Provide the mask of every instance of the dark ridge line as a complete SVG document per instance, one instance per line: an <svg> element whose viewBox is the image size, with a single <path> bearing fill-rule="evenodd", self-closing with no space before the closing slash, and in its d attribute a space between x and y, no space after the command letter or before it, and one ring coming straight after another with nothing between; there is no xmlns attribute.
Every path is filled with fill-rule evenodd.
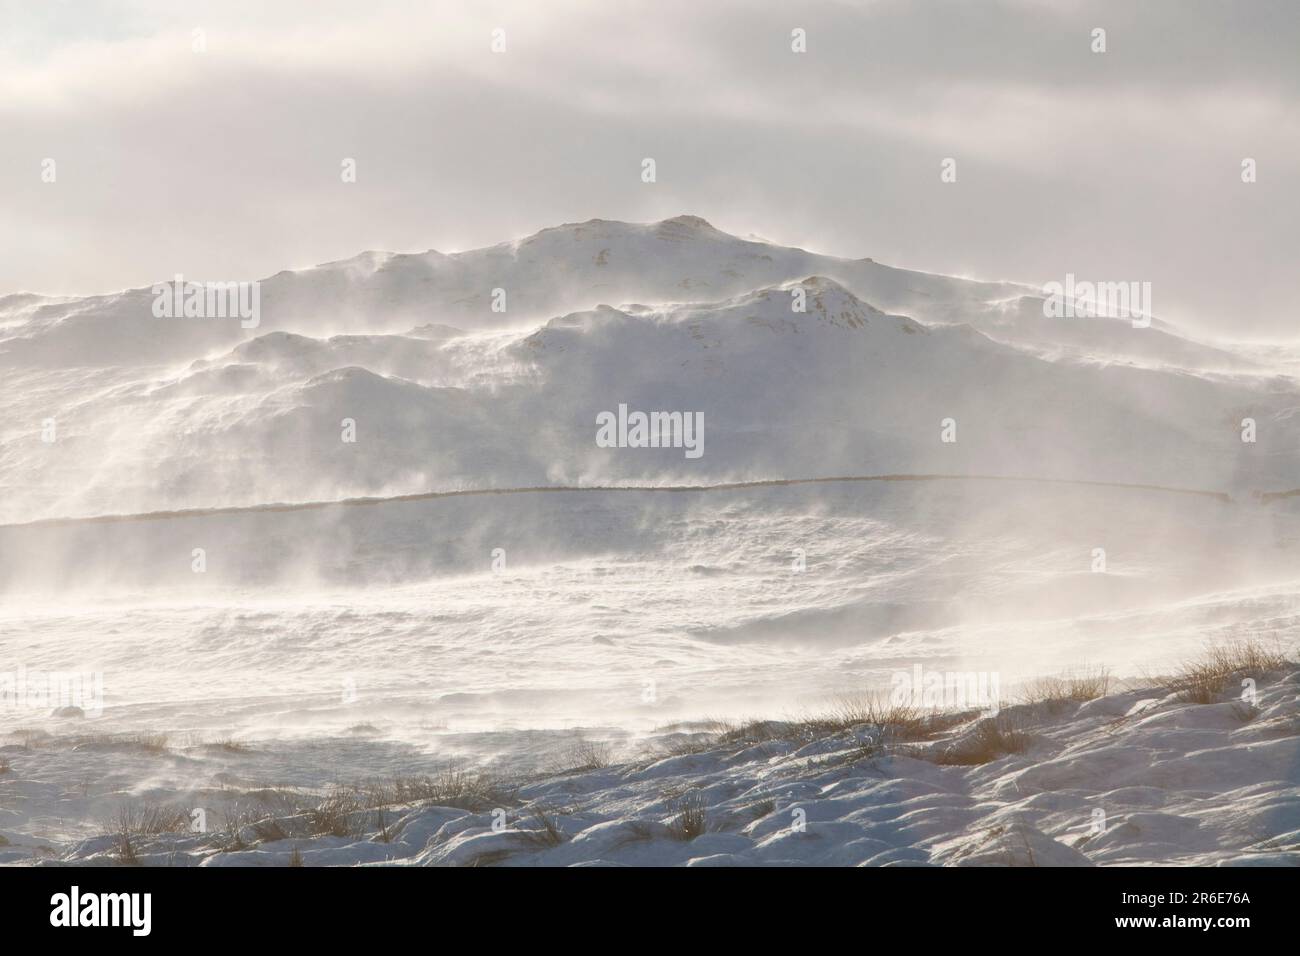
<svg viewBox="0 0 1300 956"><path fill-rule="evenodd" d="M869 476L848 476L784 479L772 479L699 485L537 486L499 489L475 489L419 493L385 497L363 497L324 501L202 508L127 514L41 519L29 522L0 524L0 530L23 528L178 519L239 514L277 513L433 500L452 497L579 492L652 492L687 493L834 483L964 480L1062 484L1152 491L1206 497L1229 503L1233 500L1227 493L1150 484L1017 476L922 474L886 474ZM1299 490L1279 495L1300 494Z"/></svg>
<svg viewBox="0 0 1300 956"><path fill-rule="evenodd" d="M1286 491L1276 492L1259 492L1255 494L1261 502L1268 502L1287 498L1291 497L1300 496L1300 487Z"/></svg>

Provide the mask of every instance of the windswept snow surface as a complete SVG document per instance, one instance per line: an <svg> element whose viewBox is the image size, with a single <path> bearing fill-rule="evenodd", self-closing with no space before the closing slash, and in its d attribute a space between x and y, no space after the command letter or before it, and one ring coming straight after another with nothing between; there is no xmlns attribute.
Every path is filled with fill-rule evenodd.
<svg viewBox="0 0 1300 956"><path fill-rule="evenodd" d="M1016 706L993 718L973 716L925 744L885 746L867 728L810 737L787 725L771 723L724 745L689 725L656 735L641 758L599 769L542 773L513 786L450 806L432 800L365 807L365 793L352 797L361 807L342 811L337 834L321 834L318 816L286 808L282 791L254 792L228 832L215 836L187 833L138 838L137 858L145 864L227 866L304 865L673 865L706 866L850 865L891 866L1294 865L1300 840L1300 795L1294 787L1300 670L1265 675L1255 707L1234 699L1191 705L1157 689L1137 688L1090 701ZM945 763L995 718L1033 729L1025 751L973 767ZM77 842L64 853L64 863L116 863L119 839L107 834ZM0 859L23 860L34 848L16 845L0 852ZM186 793L191 802L229 799L228 792ZM683 812L699 814L695 830L683 826Z"/></svg>
<svg viewBox="0 0 1300 956"><path fill-rule="evenodd" d="M143 855L206 864L283 863L296 847L307 862L956 863L1282 862L1297 857L1295 674L1260 675L1257 707L1178 702L1159 679L1210 644L1261 638L1293 655L1300 632L1300 497L1261 498L1300 487L1300 389L1295 348L1196 342L1158 321L1143 330L1121 319L1046 319L1034 288L934 276L731 237L694 216L647 224L588 221L470 253L364 256L263 280L261 321L153 318L149 289L86 299L0 298L0 677L38 689L50 674L97 674L103 709L62 710L38 693L0 695L0 860L103 861L120 852L102 837L123 805L207 809L212 834L140 841ZM1104 666L1132 681L1104 700L1023 714L1033 746L979 767L937 765L934 751L979 731L979 713L912 748L866 753L860 731L780 736L730 748L702 735L706 719L793 718L890 685L914 669L997 675L1005 696L1040 675ZM492 830L489 806L360 812L344 837L306 838L300 809L335 787L454 768L511 782L506 833ZM619 408L702 415L702 450L599 447L596 416ZM277 817L294 842L215 839L225 816ZM578 740L608 748L616 767L554 776ZM706 804L709 833L678 841L665 830L687 798ZM917 480L731 485L834 476L913 476ZM540 825L533 807L559 821L560 845L516 831ZM1111 815L1105 835L1082 839L1096 808ZM506 490L520 493L418 497L431 492ZM802 807L808 831L789 829Z"/></svg>

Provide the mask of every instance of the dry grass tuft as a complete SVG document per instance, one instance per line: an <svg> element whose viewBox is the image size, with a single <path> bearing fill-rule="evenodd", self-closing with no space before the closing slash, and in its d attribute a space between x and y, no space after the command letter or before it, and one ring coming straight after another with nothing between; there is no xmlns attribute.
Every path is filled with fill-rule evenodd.
<svg viewBox="0 0 1300 956"><path fill-rule="evenodd" d="M710 750L719 745L718 737L710 736L702 740L698 738L686 738L663 741L658 741L655 746L650 752L651 759L655 760L694 755Z"/></svg>
<svg viewBox="0 0 1300 956"><path fill-rule="evenodd" d="M226 810L224 817L224 826L217 834L221 849L228 852L246 849L250 844L249 839L254 843L268 843L285 839L289 836L282 823L263 809L237 804ZM246 833L251 830L252 835L246 840Z"/></svg>
<svg viewBox="0 0 1300 956"><path fill-rule="evenodd" d="M1279 643L1268 644L1252 638L1210 646L1198 657L1182 665L1172 678L1168 688L1181 700L1188 703L1205 704L1217 702L1231 682L1248 677L1258 679L1269 673L1285 668L1289 663Z"/></svg>
<svg viewBox="0 0 1300 956"><path fill-rule="evenodd" d="M358 830L351 822L352 815L365 807L354 791L345 789L338 789L326 795L314 806L305 810L310 832L315 835L325 836L348 837L359 835Z"/></svg>
<svg viewBox="0 0 1300 956"><path fill-rule="evenodd" d="M1058 709L1052 705L1075 702L1080 703L1106 696L1113 681L1109 669L1103 665L1053 677L1042 677L1026 684L1021 693L1022 702L1033 705L1046 704L1052 710Z"/></svg>
<svg viewBox="0 0 1300 956"><path fill-rule="evenodd" d="M534 829L521 831L527 840L534 845L543 848L555 847L564 842L565 838L558 826L558 816L548 815L541 808L535 807L530 811L536 825Z"/></svg>
<svg viewBox="0 0 1300 956"><path fill-rule="evenodd" d="M114 839L114 854L120 864L127 865L138 865L140 861L136 849L138 838L168 833L185 832L189 830L190 820L188 813L183 809L163 807L157 804L145 804L137 806L123 804L105 827Z"/></svg>
<svg viewBox="0 0 1300 956"><path fill-rule="evenodd" d="M932 757L933 761L941 765L964 766L982 765L1009 754L1018 754L1026 751L1031 741L1031 735L1015 722L1003 715L981 719L976 726L974 732L954 745Z"/></svg>
<svg viewBox="0 0 1300 956"><path fill-rule="evenodd" d="M221 849L226 852L238 851L248 849L248 844L243 837L244 829L255 824L256 816L249 810L236 805L225 811L223 827L216 834L216 838Z"/></svg>
<svg viewBox="0 0 1300 956"><path fill-rule="evenodd" d="M563 750L552 760L550 773L556 776L602 769L612 764L613 749L608 743L578 738Z"/></svg>
<svg viewBox="0 0 1300 956"><path fill-rule="evenodd" d="M457 808L477 812L514 802L512 796L496 781L489 776L453 769L448 769L432 775L395 776L388 794L387 803L420 803Z"/></svg>
<svg viewBox="0 0 1300 956"><path fill-rule="evenodd" d="M923 740L933 733L941 719L939 714L925 711L910 703L895 702L887 695L836 698L827 712L804 719L798 726L808 734L822 735L869 727L882 746L890 743Z"/></svg>
<svg viewBox="0 0 1300 956"><path fill-rule="evenodd" d="M793 735L792 725L783 721L750 719L739 723L720 721L713 721L715 728L710 746L725 745L753 745L771 741L787 739Z"/></svg>
<svg viewBox="0 0 1300 956"><path fill-rule="evenodd" d="M129 832L124 831L116 834L115 855L120 864L130 866L137 866L141 864L135 849L132 836Z"/></svg>
<svg viewBox="0 0 1300 956"><path fill-rule="evenodd" d="M835 698L827 710L788 720L765 720L755 719L739 722L712 720L708 722L711 732L704 736L659 743L658 757L671 757L695 754L726 746L755 746L776 741L811 741L852 730L869 729L873 742L864 749L874 755L894 743L923 740L966 719L966 715L927 711L908 703L895 703L886 695Z"/></svg>
<svg viewBox="0 0 1300 956"><path fill-rule="evenodd" d="M60 739L59 743L68 745L73 749L103 749L136 750L155 755L161 755L169 751L170 736L165 733L128 733L126 734L92 734Z"/></svg>
<svg viewBox="0 0 1300 956"><path fill-rule="evenodd" d="M391 843L393 835L388 826L386 816L382 808L375 810L375 821L376 835L373 839L374 842Z"/></svg>
<svg viewBox="0 0 1300 956"><path fill-rule="evenodd" d="M170 736L165 733L139 733L125 736L122 741L125 745L154 754L160 754L166 752L169 748Z"/></svg>
<svg viewBox="0 0 1300 956"><path fill-rule="evenodd" d="M671 836L675 839L683 841L692 840L706 832L706 805L703 796L698 793L689 793L677 800L677 814L669 821L668 826Z"/></svg>
<svg viewBox="0 0 1300 956"><path fill-rule="evenodd" d="M113 832L126 832L137 835L152 835L188 831L190 827L190 818L186 810L179 808L170 808L155 804L146 804L135 806L123 804L113 819Z"/></svg>

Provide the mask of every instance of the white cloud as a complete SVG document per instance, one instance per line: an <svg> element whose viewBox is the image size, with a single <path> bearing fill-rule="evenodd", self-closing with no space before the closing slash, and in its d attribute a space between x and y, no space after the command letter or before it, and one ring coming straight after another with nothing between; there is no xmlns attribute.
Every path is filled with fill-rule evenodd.
<svg viewBox="0 0 1300 956"><path fill-rule="evenodd" d="M1287 6L1267 4L1228 34L1216 5L972 4L771 4L429 3L144 3L15 8L0 54L0 209L21 226L0 237L0 290L89 292L145 284L173 272L250 277L353 253L364 247L445 248L493 242L563 220L699 213L735 229L920 268L1040 280L1070 271L1150 275L1174 316L1231 328L1283 329L1295 248L1293 224L1279 211L1295 204L1300 162L1296 63L1285 41L1298 38ZM1100 17L1109 25L1112 51L1097 57L1086 49L1087 26ZM958 157L960 181L945 193L938 184L938 161ZM646 154L660 160L660 183L648 190L635 174ZM1247 154L1260 161L1260 183L1243 188L1235 170ZM360 181L343 187L336 172L342 156L358 158ZM59 184L45 187L37 178L43 156L59 160ZM791 54L787 39L794 24L809 30L809 53ZM507 54L488 51L493 26L507 29ZM194 28L206 30L207 53L190 50ZM1213 69L1188 60L1205 48Z"/></svg>

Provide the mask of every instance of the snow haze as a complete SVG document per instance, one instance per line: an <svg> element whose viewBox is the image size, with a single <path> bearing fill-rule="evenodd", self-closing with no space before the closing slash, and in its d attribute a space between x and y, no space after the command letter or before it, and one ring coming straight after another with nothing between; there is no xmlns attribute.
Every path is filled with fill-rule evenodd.
<svg viewBox="0 0 1300 956"><path fill-rule="evenodd" d="M1300 346L1294 328L1298 9L1292 4L1141 3L731 4L140 3L0 6L0 864L358 864L1294 864L1300 821L1297 640L1300 636Z"/></svg>

